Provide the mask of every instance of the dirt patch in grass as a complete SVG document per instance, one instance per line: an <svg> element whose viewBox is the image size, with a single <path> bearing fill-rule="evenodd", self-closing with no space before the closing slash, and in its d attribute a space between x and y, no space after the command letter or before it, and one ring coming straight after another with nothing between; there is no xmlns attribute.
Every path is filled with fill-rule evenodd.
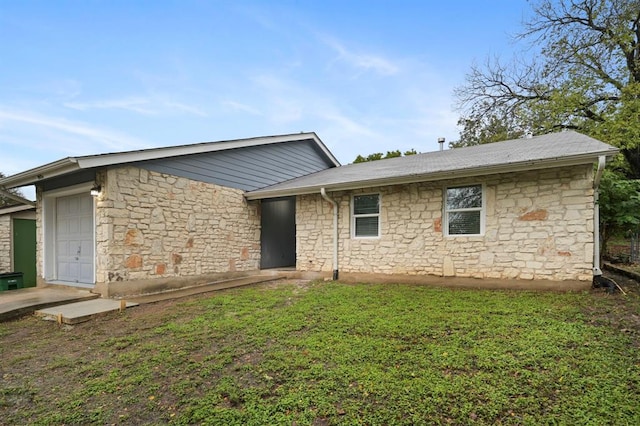
<svg viewBox="0 0 640 426"><path fill-rule="evenodd" d="M616 293L612 295L608 294L603 289L593 290L593 297L600 299L598 303L594 303L584 307L584 312L591 318L590 323L603 325L619 331L628 334L636 347L640 347L640 283L637 281L625 275L609 271L606 271L604 275L609 278L613 279L622 289L627 294Z"/></svg>
<svg viewBox="0 0 640 426"><path fill-rule="evenodd" d="M30 316L0 325L0 424L298 424L640 424L639 286L616 276L628 295L593 292L563 294L516 291L456 290L407 285L357 285L289 280L141 306L73 326L62 326Z"/></svg>

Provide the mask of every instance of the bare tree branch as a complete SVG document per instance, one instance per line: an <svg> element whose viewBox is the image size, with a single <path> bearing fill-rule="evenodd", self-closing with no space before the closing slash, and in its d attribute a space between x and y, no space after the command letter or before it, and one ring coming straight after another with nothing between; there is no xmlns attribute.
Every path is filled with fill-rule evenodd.
<svg viewBox="0 0 640 426"><path fill-rule="evenodd" d="M527 128L542 132L552 131L561 128L572 128L587 131L599 125L606 125L618 112L627 88L640 82L640 0L534 0L534 15L517 37L518 41L527 43L530 49L522 49L525 53L533 48L538 55L530 55L526 61L518 57L507 63L496 58L487 60L482 66L474 65L467 75L465 84L455 90L456 106L463 116L462 123L473 123L474 129L482 123L496 129L496 123L484 120L484 117L512 117L521 122L508 121L509 125L520 129ZM475 135L483 133L479 129Z"/></svg>

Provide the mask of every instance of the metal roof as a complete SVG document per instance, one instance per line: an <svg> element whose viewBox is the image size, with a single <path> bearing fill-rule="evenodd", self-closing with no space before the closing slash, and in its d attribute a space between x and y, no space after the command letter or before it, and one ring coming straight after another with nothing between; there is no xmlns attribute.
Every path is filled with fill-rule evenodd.
<svg viewBox="0 0 640 426"><path fill-rule="evenodd" d="M364 163L352 164L326 170L246 193L247 199L258 199L315 193L324 187L328 191L345 190L376 186L474 176L499 173L592 163L600 156L611 156L617 153L619 149L574 131L565 131L523 139L519 139L476 146L438 151Z"/></svg>
<svg viewBox="0 0 640 426"><path fill-rule="evenodd" d="M43 180L81 170L114 165L194 154L227 150L246 147L304 140L312 140L330 163L340 166L338 161L314 132L240 139L227 141L209 142L195 144L122 152L74 157L69 157L50 163L10 176L0 179L0 188L13 188L33 184Z"/></svg>

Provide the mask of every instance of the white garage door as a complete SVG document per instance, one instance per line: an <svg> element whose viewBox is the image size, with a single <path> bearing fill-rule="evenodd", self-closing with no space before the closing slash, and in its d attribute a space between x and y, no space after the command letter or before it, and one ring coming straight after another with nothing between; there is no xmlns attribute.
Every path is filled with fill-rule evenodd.
<svg viewBox="0 0 640 426"><path fill-rule="evenodd" d="M89 195L82 195L61 197L56 200L56 264L57 280L74 283L94 284L94 235L93 198Z"/></svg>

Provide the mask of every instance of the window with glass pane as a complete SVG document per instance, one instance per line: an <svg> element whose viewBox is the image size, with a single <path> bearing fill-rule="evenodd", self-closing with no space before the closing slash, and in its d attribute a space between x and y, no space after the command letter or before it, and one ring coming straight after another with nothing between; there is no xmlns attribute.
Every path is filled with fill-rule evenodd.
<svg viewBox="0 0 640 426"><path fill-rule="evenodd" d="M371 195L362 195L353 197L353 220L352 220L354 236L357 237L379 237L379 224L380 198L379 194L373 194Z"/></svg>
<svg viewBox="0 0 640 426"><path fill-rule="evenodd" d="M446 207L447 229L448 235L480 235L482 232L482 214L483 208L482 185L473 185L471 186L447 188L445 205Z"/></svg>

